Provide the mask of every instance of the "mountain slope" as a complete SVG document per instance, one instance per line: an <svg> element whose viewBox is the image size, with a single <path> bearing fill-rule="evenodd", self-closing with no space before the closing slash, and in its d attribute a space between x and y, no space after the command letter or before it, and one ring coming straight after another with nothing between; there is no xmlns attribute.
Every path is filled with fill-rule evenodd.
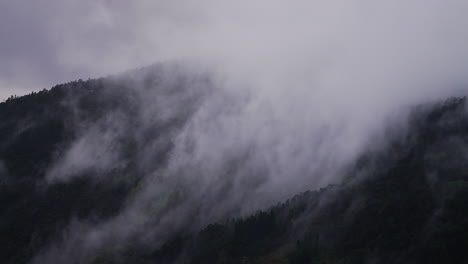
<svg viewBox="0 0 468 264"><path fill-rule="evenodd" d="M411 115L408 133L389 138L387 148L367 153L351 168L342 184L329 186L317 191L308 191L269 209L244 218L218 220L199 231L191 229L177 229L158 242L151 233L144 239L129 239L126 244L101 246L82 259L89 263L375 263L468 263L468 231L468 179L467 170L468 117L466 109L466 99L449 99L439 104L416 107ZM174 146L169 138L183 126L197 108L212 84L205 76L163 78L165 70L173 72L175 68L163 69L157 67L129 73L132 78L117 77L75 82L56 86L50 90L8 100L0 104L0 196L0 244L5 245L0 251L1 263L28 263L48 250L54 243L62 241L71 222L77 221L98 225L118 215L128 204L128 200L144 182L141 176L162 166ZM100 135L109 135L119 144L110 144L113 148L104 153L86 153L87 156L74 159L81 167L62 166L57 160L75 155L74 149L80 150L82 140L95 130L100 131ZM171 98L182 98L185 105L172 115L146 123L135 117L144 115L146 110L139 104L141 95L132 86L138 86L154 92L145 92L155 103L164 105L151 111L162 112ZM118 158L100 162L112 165L105 168L90 166L87 159L102 159L109 151ZM98 137L98 141L84 142L96 145L96 150L105 149L107 137ZM196 80L205 89L187 92L187 83ZM141 152L148 143L158 143L158 152ZM154 160L149 167L140 167L140 159ZM181 197L170 197L165 206L175 205ZM126 126L119 127L110 116L125 121ZM157 101L164 93L164 101ZM150 222L146 227L149 231L152 227Z"/></svg>
<svg viewBox="0 0 468 264"><path fill-rule="evenodd" d="M468 119L465 99L452 99L442 104L416 109L412 121L411 132L399 143L381 153L373 153L358 163L346 183L299 195L266 211L261 211L249 217L210 225L198 233L180 234L159 248L146 245L134 245L121 251L107 253L98 257L95 263L150 263L381 263L468 263L468 231L468 177L466 167L466 149L468 141ZM360 171L371 167L372 171L360 179Z"/></svg>
<svg viewBox="0 0 468 264"><path fill-rule="evenodd" d="M135 160L140 158L135 151L142 148L135 138L144 136L148 142L156 141L181 126L198 101L193 100L177 112L177 116L155 121L149 125L139 123L135 116L141 115L142 108L138 104L136 88L146 89L162 95L170 89L170 94L163 98L177 97L188 87L184 82L195 82L206 83L205 76L192 76L184 73L177 76L177 72L184 72L176 66L154 66L106 78L84 81L80 80L55 86L49 91L45 90L22 97L11 98L0 104L0 232L0 244L5 245L0 251L1 263L26 263L53 241L60 239L70 222L77 221L86 221L98 223L116 215L137 186L143 172L136 166ZM107 153L85 153L77 158L72 150L81 143L90 130L105 136L108 131L117 131L118 136L111 145L116 147L110 151L128 163L106 170L90 165L90 160L103 158ZM158 146L159 152L153 152L150 157L160 162L152 165L156 168L164 162L164 157L172 147L170 139ZM74 167L60 166L60 160L71 155L80 166ZM113 115L118 116L119 122L126 118L127 127L117 128L107 119ZM89 143L104 149L104 141ZM172 79L164 78L166 71L171 72ZM63 178L55 179L56 174Z"/></svg>

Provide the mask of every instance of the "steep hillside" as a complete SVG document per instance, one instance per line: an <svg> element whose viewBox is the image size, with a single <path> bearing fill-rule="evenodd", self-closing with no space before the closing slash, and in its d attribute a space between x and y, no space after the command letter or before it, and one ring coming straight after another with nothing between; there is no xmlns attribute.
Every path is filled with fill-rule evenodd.
<svg viewBox="0 0 468 264"><path fill-rule="evenodd" d="M179 228L156 241L151 233L144 239L127 239L127 244L110 244L101 246L88 256L81 256L77 262L85 260L89 263L376 263L468 263L468 231L468 161L468 115L466 109L466 100L462 98L414 108L407 133L390 137L386 148L363 155L350 170L341 184L303 193L273 207L244 218L217 220L200 230ZM0 238L2 263L28 263L45 252L58 241L64 240L64 233L74 221L98 225L118 215L126 206L129 198L141 187L143 175L164 165L168 155L174 146L168 138L179 130L196 110L212 83L205 75L187 76L183 75L168 79L164 77L165 70L156 67L127 74L134 77L114 77L84 81L76 81L18 98L11 98L0 104ZM154 112L164 112L164 106L174 98L182 101L182 106L173 114L147 123L137 119L147 111L140 106L141 94L135 88L153 90ZM117 159L105 160L102 153L90 152L76 158L74 151L95 130L100 135L108 135L119 144L105 144L107 137L84 143L96 145L96 149L112 146L106 153L112 153ZM71 155L81 167L63 166L57 161ZM112 164L104 168L88 165L89 159L104 159L100 164ZM169 207L183 198L170 196L164 206ZM187 91L188 83L198 83L203 89ZM157 144L156 152L141 151L150 143ZM141 167L141 159L153 160L149 166ZM125 120L125 126L117 126L113 119ZM152 227L150 222L144 225L148 232Z"/></svg>
<svg viewBox="0 0 468 264"><path fill-rule="evenodd" d="M260 211L249 217L211 224L199 232L190 234L180 234L160 247L138 244L129 246L124 249L105 251L98 255L93 263L310 263L467 263L468 233L468 195L467 154L468 116L466 110L466 99L450 99L434 106L415 108L410 133L380 153L370 153L359 161L347 180L342 184L327 187L318 191L310 191L299 195L266 211Z"/></svg>
<svg viewBox="0 0 468 264"><path fill-rule="evenodd" d="M0 231L0 242L3 246L0 252L1 263L25 263L51 242L59 238L70 222L84 220L97 223L116 215L141 178L144 173L135 164L135 160L142 158L136 152L143 148L135 138L144 136L149 143L164 137L173 130L181 126L190 113L196 107L197 99L192 100L177 112L177 116L155 121L149 125L141 123L135 116L141 115L142 108L138 104L136 88L152 90L164 98L181 97L188 85L184 84L190 76L185 74L177 76L177 72L184 72L175 66L162 68L156 65L150 67L106 78L84 81L80 80L55 86L51 89L20 97L11 97L0 104ZM69 155L66 150L70 149L91 130L106 135L107 131L118 131L117 145L111 152L119 154L119 160L125 160L127 164L121 164L105 171L93 166L86 166L87 159L101 159L102 153L85 153L77 157L77 162L83 165L76 169L54 170L54 166L62 157ZM152 164L156 169L163 161L172 146L168 140L160 145L150 158L161 163ZM130 126L120 128L114 127L108 119L111 115L116 116ZM195 76L189 81L203 83L209 86L203 76ZM57 180L50 175L67 175L67 178ZM104 147L104 142L93 142L97 148ZM163 78L167 71L171 71L172 79ZM170 97L164 94L170 92Z"/></svg>

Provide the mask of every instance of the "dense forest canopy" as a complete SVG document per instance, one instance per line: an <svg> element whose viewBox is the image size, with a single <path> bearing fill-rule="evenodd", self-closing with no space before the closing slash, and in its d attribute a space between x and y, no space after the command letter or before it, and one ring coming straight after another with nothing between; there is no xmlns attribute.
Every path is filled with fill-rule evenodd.
<svg viewBox="0 0 468 264"><path fill-rule="evenodd" d="M225 199L237 184L235 176L210 188L194 181L188 186L176 181L191 180L188 176L168 180L156 173L171 165L170 157L178 146L173 136L185 126L212 92L213 80L202 74L188 75L184 73L168 79L165 73L176 70L154 66L120 76L67 83L26 96L9 98L0 104L0 201L1 259L5 263L466 263L468 243L468 180L467 169L468 117L465 98L454 98L436 103L412 107L405 133L389 133L383 148L368 150L343 171L339 181L322 188L299 193L269 207L251 208L258 211L242 211L244 204L262 200L261 193L252 192L243 200ZM239 172L239 168L249 165L249 151L236 155L221 171L226 178ZM265 170L252 170L243 186L263 186ZM138 118L160 111L174 103L184 105L174 112L157 115L148 123ZM141 93L132 86L154 91L144 93L154 104L149 114L141 105ZM213 200L219 202L226 211L213 210ZM203 193L192 194L196 188L205 188ZM158 175L148 179L147 174ZM139 78L127 78L139 74Z"/></svg>

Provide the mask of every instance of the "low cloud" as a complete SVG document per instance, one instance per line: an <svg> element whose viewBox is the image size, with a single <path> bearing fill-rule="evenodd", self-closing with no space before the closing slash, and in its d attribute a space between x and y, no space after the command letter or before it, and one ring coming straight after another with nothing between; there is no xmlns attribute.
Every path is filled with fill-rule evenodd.
<svg viewBox="0 0 468 264"><path fill-rule="evenodd" d="M169 68L156 78L160 82L145 84L143 76L128 74L115 81L128 82L134 100L117 112L112 112L93 123L84 125L78 118L75 124L78 136L50 168L48 176L51 183L70 180L81 172L91 170L107 175L118 166L125 166L121 138L132 138L138 150L136 166L143 177L142 186L120 215L99 226L83 224L71 225L66 242L37 257L38 264L59 255L72 247L81 258L87 258L87 241L99 248L106 241L124 240L151 229L146 236L159 235L161 240L172 231L190 227L195 229L222 217L243 215L306 189L320 187L339 180L341 169L351 162L378 137L390 118L405 120L407 106L460 94L468 81L467 16L468 2L455 0L440 1L432 0L396 1L381 3L365 0L339 1L306 1L256 0L231 2L210 0L146 1L103 0L99 1L39 0L32 3L21 1L0 3L0 35L7 36L0 50L0 82L2 94L38 89L71 79L100 76L158 62L168 62L189 66ZM153 165L163 158L157 154L161 148L168 152L161 167ZM168 88L184 87L180 93L172 93ZM116 227L127 227L116 233Z"/></svg>

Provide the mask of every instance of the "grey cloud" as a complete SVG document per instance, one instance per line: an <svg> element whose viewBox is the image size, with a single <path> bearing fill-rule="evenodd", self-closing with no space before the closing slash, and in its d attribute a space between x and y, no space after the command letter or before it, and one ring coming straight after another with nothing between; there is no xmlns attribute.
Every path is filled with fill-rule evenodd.
<svg viewBox="0 0 468 264"><path fill-rule="evenodd" d="M74 176L66 173L94 169L107 172L121 159L118 140L123 136L135 138L140 153L137 166L144 173L143 186L120 215L99 226L83 223L71 224L66 242L37 257L38 264L66 252L86 259L88 240L95 250L106 241L120 241L139 234L164 236L191 223L194 229L214 220L233 215L242 215L305 189L319 187L339 180L340 170L356 157L374 136L378 138L390 115L404 121L404 109L409 105L457 94L459 86L468 83L468 63L466 1L449 0L445 1L427 0L380 2L361 0L304 1L256 0L231 2L210 0L150 1L103 0L99 1L44 0L31 3L20 1L0 3L0 20L2 36L10 35L6 45L0 48L0 84L9 92L9 87L31 88L35 85L48 85L70 79L97 76L160 61L180 61L194 63L184 74L165 72L162 83L169 87L184 76L206 70L215 79L209 92L201 91L206 83L190 79L182 84L189 88L177 94L162 90L147 90L137 76L131 81L135 96L137 126L117 111L89 126L84 126L77 120L78 137L50 170L49 179L67 182ZM146 136L181 114L189 116L181 124L161 137ZM171 142L169 159L161 168L152 165L158 156L153 154L165 142ZM145 229L152 222L152 233Z"/></svg>
<svg viewBox="0 0 468 264"><path fill-rule="evenodd" d="M437 74L448 83L454 77L463 78L461 70L465 66L468 55L463 46L467 38L465 12L467 8L465 1L420 1L381 3L361 0L347 1L268 1L260 0L235 2L206 0L156 1L132 1L112 0L104 1L42 0L38 1L1 1L1 18L2 48L0 49L2 90L12 94L8 88L38 89L71 79L92 77L124 70L162 60L189 58L216 64L232 74L263 83L276 76L278 80L269 80L274 83L281 81L302 86L333 81L320 91L321 96L330 96L339 87L347 85L352 93L360 92L378 98L380 93L398 96L400 91L392 92L388 89L411 90L394 82L403 82L412 87L409 82L426 82Z"/></svg>

